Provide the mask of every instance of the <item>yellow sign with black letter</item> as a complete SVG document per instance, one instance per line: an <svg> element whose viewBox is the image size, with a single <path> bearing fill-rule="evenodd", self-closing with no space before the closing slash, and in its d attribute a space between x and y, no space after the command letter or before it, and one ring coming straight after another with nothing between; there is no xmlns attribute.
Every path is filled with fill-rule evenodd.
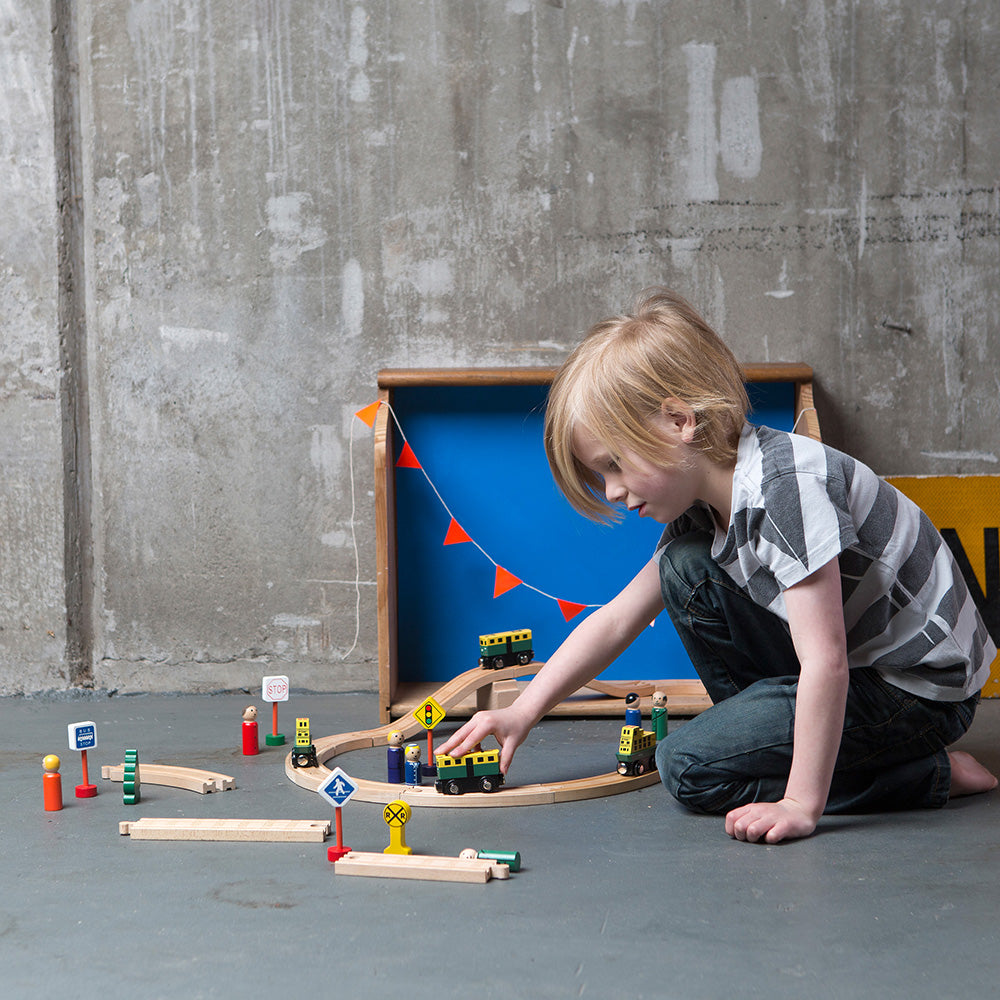
<svg viewBox="0 0 1000 1000"><path fill-rule="evenodd" d="M918 477L886 477L887 481L920 506L938 529L951 549L986 625L996 645L1000 648L1000 476L922 476ZM990 677L983 689L983 697L1000 697L1000 654L992 664Z"/></svg>

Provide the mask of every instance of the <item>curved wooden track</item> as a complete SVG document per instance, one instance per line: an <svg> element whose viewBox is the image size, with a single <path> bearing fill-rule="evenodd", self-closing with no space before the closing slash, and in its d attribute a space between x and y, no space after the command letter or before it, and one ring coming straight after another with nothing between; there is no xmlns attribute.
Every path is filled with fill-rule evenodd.
<svg viewBox="0 0 1000 1000"><path fill-rule="evenodd" d="M476 792L455 796L438 793L432 785L412 786L352 778L358 787L354 800L384 804L400 798L413 806L444 807L494 807L544 804L587 799L623 793L656 783L659 779L658 771L654 770L640 776L624 777L615 772L575 780L520 786L505 785L501 791L493 793ZM326 737L314 740L319 768L294 768L291 762L291 752L285 759L285 771L289 779L301 787L314 791L331 772L326 763L340 754L385 744L389 733L397 729L407 738L425 731L411 715L376 728ZM524 675L527 667L518 666L491 670L475 667L446 683L432 696L447 712L479 689L495 682Z"/></svg>
<svg viewBox="0 0 1000 1000"><path fill-rule="evenodd" d="M235 789L235 779L230 776L208 771L170 765L140 764L141 783L181 788L202 794ZM124 764L106 765L102 767L102 779L120 782L124 780Z"/></svg>

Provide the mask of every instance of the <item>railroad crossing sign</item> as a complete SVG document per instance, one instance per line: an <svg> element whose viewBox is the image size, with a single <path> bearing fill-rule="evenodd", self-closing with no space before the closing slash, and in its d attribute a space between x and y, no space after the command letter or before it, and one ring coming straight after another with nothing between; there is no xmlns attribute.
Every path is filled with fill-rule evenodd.
<svg viewBox="0 0 1000 1000"><path fill-rule="evenodd" d="M444 719L446 714L444 708L431 696L419 703L412 713L418 723L426 730L431 731Z"/></svg>
<svg viewBox="0 0 1000 1000"><path fill-rule="evenodd" d="M317 787L317 793L337 808L343 807L358 790L356 783L338 766L332 770L327 778Z"/></svg>
<svg viewBox="0 0 1000 1000"><path fill-rule="evenodd" d="M382 851L386 854L411 854L412 850L405 842L405 826L411 815L411 808L407 802L397 799L388 803L383 810L383 818L389 827L390 837L390 844Z"/></svg>

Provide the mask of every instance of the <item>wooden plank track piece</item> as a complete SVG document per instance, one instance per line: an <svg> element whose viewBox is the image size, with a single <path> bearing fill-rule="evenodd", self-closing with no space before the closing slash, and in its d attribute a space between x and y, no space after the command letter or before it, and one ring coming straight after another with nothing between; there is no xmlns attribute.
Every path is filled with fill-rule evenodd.
<svg viewBox="0 0 1000 1000"><path fill-rule="evenodd" d="M494 878L509 879L509 865L485 859L470 859L416 855L406 855L360 852L350 852L334 864L336 874L425 880L482 883Z"/></svg>
<svg viewBox="0 0 1000 1000"><path fill-rule="evenodd" d="M142 840L281 842L323 842L331 829L331 821L300 820L218 819L165 818L143 817L136 821L124 821L119 824L119 834Z"/></svg>

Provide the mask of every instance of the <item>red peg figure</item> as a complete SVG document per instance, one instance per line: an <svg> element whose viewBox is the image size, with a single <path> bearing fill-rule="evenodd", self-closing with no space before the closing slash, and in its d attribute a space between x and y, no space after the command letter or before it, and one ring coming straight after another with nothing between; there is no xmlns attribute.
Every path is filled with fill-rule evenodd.
<svg viewBox="0 0 1000 1000"><path fill-rule="evenodd" d="M44 756L43 767L45 772L43 776L43 790L44 810L49 811L60 811L63 807L61 776L59 772L60 758L54 754Z"/></svg>
<svg viewBox="0 0 1000 1000"><path fill-rule="evenodd" d="M248 705L243 713L242 736L242 751L244 755L257 755L259 751L257 713L257 708L252 705Z"/></svg>

